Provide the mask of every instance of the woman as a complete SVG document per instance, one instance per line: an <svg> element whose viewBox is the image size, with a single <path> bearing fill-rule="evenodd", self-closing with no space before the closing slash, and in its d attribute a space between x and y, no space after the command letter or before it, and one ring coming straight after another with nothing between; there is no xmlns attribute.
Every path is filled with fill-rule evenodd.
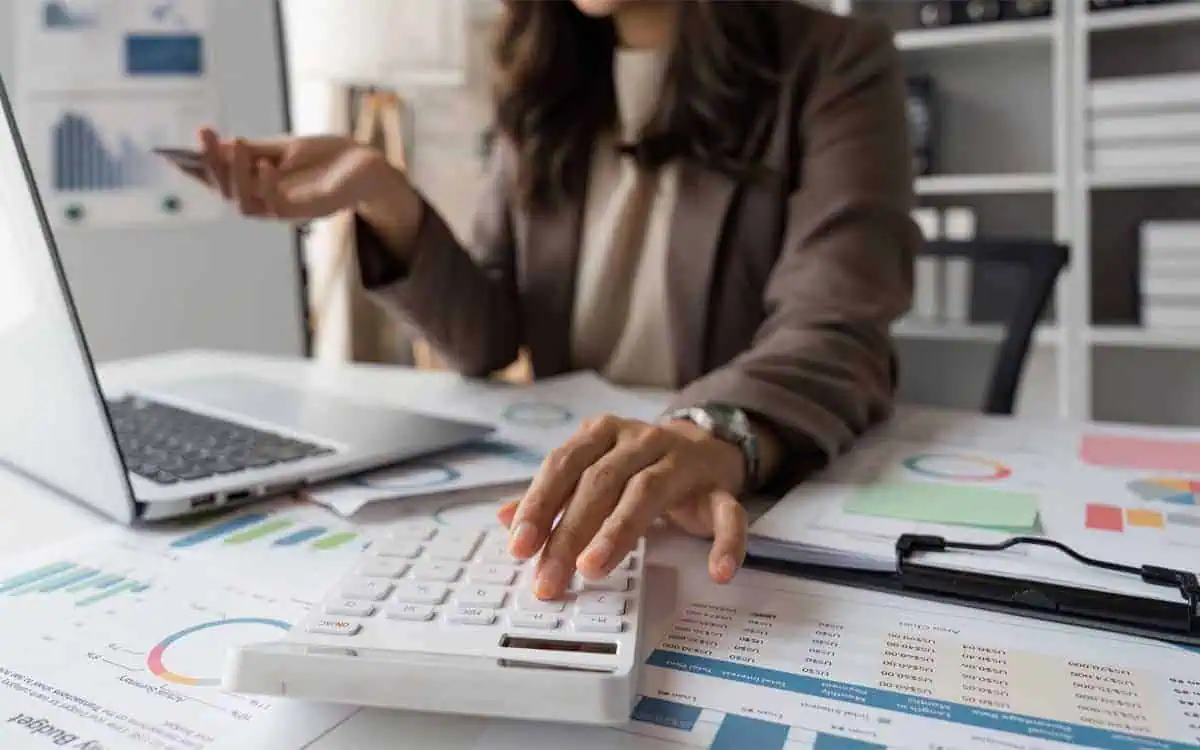
<svg viewBox="0 0 1200 750"><path fill-rule="evenodd" d="M485 376L509 365L525 346L538 376L591 368L622 384L676 389L674 405L657 425L610 417L594 421L551 455L525 495L500 511L518 557L540 555L534 592L545 599L560 596L575 570L589 578L607 575L658 516L665 516L690 533L713 538L708 571L716 582L730 581L746 553L747 520L738 496L788 480L834 456L889 413L896 381L888 326L909 306L917 231L910 219L912 196L901 67L887 31L871 23L828 15L794 2L595 0L524 2L509 1L494 56L499 75L495 110L498 138L470 244L460 245L432 206L378 154L341 137L294 138L270 143L220 140L211 130L201 134L212 183L247 216L302 220L351 209L357 221L357 257L365 287L382 306L411 323L464 375Z"/></svg>

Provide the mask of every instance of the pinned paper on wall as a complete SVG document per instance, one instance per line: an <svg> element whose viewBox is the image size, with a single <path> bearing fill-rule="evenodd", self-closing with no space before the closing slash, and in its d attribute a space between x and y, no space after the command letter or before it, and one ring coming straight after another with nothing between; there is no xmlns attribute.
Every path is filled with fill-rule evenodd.
<svg viewBox="0 0 1200 750"><path fill-rule="evenodd" d="M206 0L19 0L16 4L16 117L50 221L58 226L103 227L213 219L222 214L224 204L205 187L177 171L152 152L157 147L190 147L200 126L219 124L217 92L212 80L206 43L208 22Z"/></svg>

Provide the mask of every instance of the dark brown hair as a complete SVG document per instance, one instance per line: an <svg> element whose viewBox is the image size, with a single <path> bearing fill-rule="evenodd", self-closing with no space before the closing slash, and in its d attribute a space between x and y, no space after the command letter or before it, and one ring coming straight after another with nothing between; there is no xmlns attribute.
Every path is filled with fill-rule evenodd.
<svg viewBox="0 0 1200 750"><path fill-rule="evenodd" d="M508 0L496 44L496 132L514 143L518 156L518 187L520 199L528 204L548 204L581 194L595 140L616 125L617 115L612 73L613 55L618 43L612 19L588 17L567 0ZM780 0L676 0L679 4L674 43L658 106L638 143L624 145L644 166L653 168L676 159L691 159L729 175L745 176L756 169L746 150L755 113L775 100L780 72L780 43L770 7Z"/></svg>

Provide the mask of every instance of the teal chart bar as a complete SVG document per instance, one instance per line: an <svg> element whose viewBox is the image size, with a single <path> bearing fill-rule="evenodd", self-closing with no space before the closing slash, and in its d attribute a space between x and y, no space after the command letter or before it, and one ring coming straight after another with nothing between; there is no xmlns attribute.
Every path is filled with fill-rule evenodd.
<svg viewBox="0 0 1200 750"><path fill-rule="evenodd" d="M226 521L200 530L172 542L171 547L176 548L186 548L194 546L220 538L237 531L265 520L268 515L261 513L250 513Z"/></svg>
<svg viewBox="0 0 1200 750"><path fill-rule="evenodd" d="M315 526L298 530L285 536L281 537L272 543L276 546L294 546L299 545L305 542L322 536L326 531L326 527Z"/></svg>
<svg viewBox="0 0 1200 750"><path fill-rule="evenodd" d="M28 585L38 583L49 577L68 571L76 567L73 563L60 562L44 566L10 578L0 584L0 593L7 593Z"/></svg>

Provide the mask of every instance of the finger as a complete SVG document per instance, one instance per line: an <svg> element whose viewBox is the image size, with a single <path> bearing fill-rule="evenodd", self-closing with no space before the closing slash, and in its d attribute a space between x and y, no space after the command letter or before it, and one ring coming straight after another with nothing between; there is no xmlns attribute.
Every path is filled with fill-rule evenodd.
<svg viewBox="0 0 1200 750"><path fill-rule="evenodd" d="M747 548L748 521L744 508L732 494L721 490L711 492L709 499L713 524L713 541L709 558L709 572L713 580L718 583L729 583L743 563Z"/></svg>
<svg viewBox="0 0 1200 750"><path fill-rule="evenodd" d="M543 464L528 490L521 500L514 516L510 540L510 553L519 558L529 558L541 548L555 519L576 487L583 472L612 449L618 438L620 421L613 418L603 418L589 423L567 442L553 451Z"/></svg>
<svg viewBox="0 0 1200 750"><path fill-rule="evenodd" d="M517 498L508 502L497 511L497 517L500 523L506 527L510 527L521 499Z"/></svg>
<svg viewBox="0 0 1200 750"><path fill-rule="evenodd" d="M258 196L258 190L255 184L254 167L250 153L244 141L239 140L234 143L232 163L232 173L233 189L239 204L239 209L244 215L255 216L262 214L262 206Z"/></svg>
<svg viewBox="0 0 1200 750"><path fill-rule="evenodd" d="M655 464L666 452L665 442L657 431L649 431L639 436L620 443L611 451L585 470L561 517L550 533L537 568L534 591L540 598L554 598L562 594L577 566L577 562L586 548L589 565L593 570L607 563L613 555L612 537L596 537L597 533L616 507L631 480L645 469Z"/></svg>
<svg viewBox="0 0 1200 750"><path fill-rule="evenodd" d="M576 563L580 573L586 578L593 579L605 577L637 545L638 539L644 535L667 508L678 503L694 491L690 473L682 470L674 459L660 455L659 460L634 476L624 489L616 505L603 522L587 549L580 554Z"/></svg>
<svg viewBox="0 0 1200 750"><path fill-rule="evenodd" d="M200 137L203 156L209 181L220 191L223 197L228 200L232 198L232 188L227 161L224 157L217 134L211 129L205 128L200 131Z"/></svg>
<svg viewBox="0 0 1200 750"><path fill-rule="evenodd" d="M278 170L272 163L265 159L260 159L254 172L257 176L257 195L265 215L275 217L280 217L281 201L279 191L279 181Z"/></svg>

